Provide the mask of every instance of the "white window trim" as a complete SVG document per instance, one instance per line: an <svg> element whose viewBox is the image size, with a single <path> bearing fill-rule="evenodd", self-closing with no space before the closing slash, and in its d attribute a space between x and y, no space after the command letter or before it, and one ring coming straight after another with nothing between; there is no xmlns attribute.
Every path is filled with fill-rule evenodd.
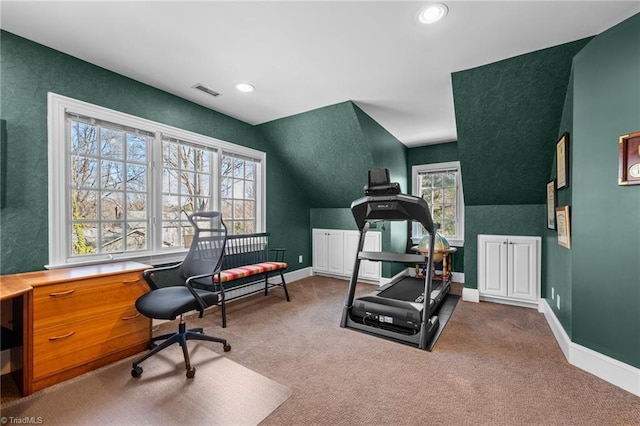
<svg viewBox="0 0 640 426"><path fill-rule="evenodd" d="M266 232L266 153L257 150L163 124L49 92L48 97L48 187L49 263L45 268L52 269L72 266L103 263L119 260L134 260L150 264L158 264L182 260L186 250L180 247L174 251L149 251L139 255L130 253L116 254L108 254L87 259L77 258L70 259L65 256L70 237L66 233L69 218L67 202L68 172L67 166L69 151L66 141L66 112L76 113L102 120L156 133L156 139L160 138L162 134L184 140L188 140L216 149L219 155L226 151L258 160L256 176L260 178L260 183L256 188L256 232ZM150 158L151 176L150 188L157 195L158 173L161 167L151 167L154 160ZM150 205L151 224L159 223L157 208Z"/></svg>
<svg viewBox="0 0 640 426"><path fill-rule="evenodd" d="M459 161L454 161L452 162L434 163L430 164L416 165L412 166L412 195L420 197L422 195L418 193L417 177L419 173L432 172L436 172L448 170L457 169L457 181L456 183L458 187L456 204L457 212L457 218L456 229L458 238L447 238L451 246L464 247L464 202L461 167ZM419 238L412 236L413 242L417 244L419 242Z"/></svg>

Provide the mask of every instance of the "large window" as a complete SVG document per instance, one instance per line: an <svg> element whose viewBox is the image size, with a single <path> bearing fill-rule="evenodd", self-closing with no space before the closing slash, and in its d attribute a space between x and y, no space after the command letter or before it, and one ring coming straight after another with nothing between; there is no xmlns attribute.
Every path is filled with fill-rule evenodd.
<svg viewBox="0 0 640 426"><path fill-rule="evenodd" d="M445 236L452 245L462 246L464 241L464 200L462 190L462 182L459 162L449 162L413 166L412 170L413 180L413 195L424 198L427 202L431 211L431 215L438 232ZM420 224L414 223L412 235L414 239L420 239L426 232Z"/></svg>
<svg viewBox="0 0 640 426"><path fill-rule="evenodd" d="M264 197L265 153L57 95L49 94L49 267L53 268L70 264L97 263L121 259L134 259L150 263L162 263L182 258L192 231L186 215L197 210L221 210L230 234L258 232L264 230Z"/></svg>

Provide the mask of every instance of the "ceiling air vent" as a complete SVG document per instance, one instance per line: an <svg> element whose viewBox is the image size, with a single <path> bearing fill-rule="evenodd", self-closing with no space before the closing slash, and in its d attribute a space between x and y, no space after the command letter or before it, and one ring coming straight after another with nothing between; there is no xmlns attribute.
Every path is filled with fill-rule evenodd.
<svg viewBox="0 0 640 426"><path fill-rule="evenodd" d="M192 87L203 92L215 97L219 96L221 94L199 83L192 86Z"/></svg>

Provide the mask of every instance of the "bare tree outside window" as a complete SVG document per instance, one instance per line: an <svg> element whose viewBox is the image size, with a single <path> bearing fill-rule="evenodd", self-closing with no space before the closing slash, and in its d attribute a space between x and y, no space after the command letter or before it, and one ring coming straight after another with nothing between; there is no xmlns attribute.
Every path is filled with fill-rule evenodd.
<svg viewBox="0 0 640 426"><path fill-rule="evenodd" d="M256 232L256 173L257 163L251 160L236 157L229 155L222 155L220 170L221 190L221 199L223 219L227 225L230 233L235 234L246 234Z"/></svg>
<svg viewBox="0 0 640 426"><path fill-rule="evenodd" d="M195 211L210 209L213 205L212 200L212 172L213 150L195 146L175 139L165 138L163 142L163 202L162 207L163 237L163 246L171 247L175 246L188 245L189 237L192 231L191 226L188 222L186 215Z"/></svg>
<svg viewBox="0 0 640 426"><path fill-rule="evenodd" d="M148 135L143 135L93 120L70 119L71 168L70 191L72 231L71 245L71 255L78 256L89 254L115 253L147 249L147 188L148 172L147 159Z"/></svg>
<svg viewBox="0 0 640 426"><path fill-rule="evenodd" d="M419 174L419 182L420 194L427 202L431 209L432 218L437 227L438 232L447 237L452 237L456 236L456 223L457 219L456 210L457 195L456 176L457 171L443 171L441 172L428 172ZM427 232L422 229L423 234Z"/></svg>

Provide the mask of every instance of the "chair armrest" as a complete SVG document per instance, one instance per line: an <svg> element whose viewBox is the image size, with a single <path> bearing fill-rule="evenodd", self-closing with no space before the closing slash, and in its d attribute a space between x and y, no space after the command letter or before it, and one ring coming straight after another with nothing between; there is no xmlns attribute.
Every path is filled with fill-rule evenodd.
<svg viewBox="0 0 640 426"><path fill-rule="evenodd" d="M144 279L148 284L153 291L159 288L157 284L153 280L153 275L155 272L162 271L170 270L178 268L181 266L182 262L172 265L160 267L144 270L142 274Z"/></svg>
<svg viewBox="0 0 640 426"><path fill-rule="evenodd" d="M189 277L185 282L185 285L189 290L196 300L200 308L197 310L200 312L199 319L203 317L204 310L208 307L193 287L191 282L199 279L208 277L212 277L220 271L215 271L214 273L210 273L193 276ZM212 284L213 286L213 279ZM215 291L215 285L214 288Z"/></svg>

